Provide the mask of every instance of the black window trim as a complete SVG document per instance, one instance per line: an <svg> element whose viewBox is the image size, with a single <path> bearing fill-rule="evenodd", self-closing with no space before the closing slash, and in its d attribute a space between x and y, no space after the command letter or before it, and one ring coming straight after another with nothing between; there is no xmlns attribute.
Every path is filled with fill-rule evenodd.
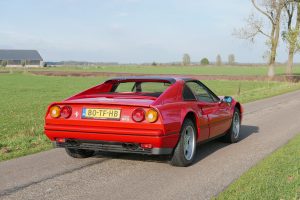
<svg viewBox="0 0 300 200"><path fill-rule="evenodd" d="M186 85L186 82L185 82L182 89L182 95L183 101L195 101L196 103L197 99L195 95L191 89L189 89L191 88ZM185 87L187 87L193 95L194 97L194 99L185 99L184 97L184 93Z"/></svg>
<svg viewBox="0 0 300 200"><path fill-rule="evenodd" d="M207 91L210 96L211 96L212 100L214 100L215 97L217 99L217 101L212 101L211 103L215 103L220 102L220 98L205 85L200 81L198 80L185 80L185 86L186 84L186 83L190 82L194 82L200 85ZM195 97L196 97L194 93L192 90L191 90ZM197 98L196 99L196 101L198 101Z"/></svg>

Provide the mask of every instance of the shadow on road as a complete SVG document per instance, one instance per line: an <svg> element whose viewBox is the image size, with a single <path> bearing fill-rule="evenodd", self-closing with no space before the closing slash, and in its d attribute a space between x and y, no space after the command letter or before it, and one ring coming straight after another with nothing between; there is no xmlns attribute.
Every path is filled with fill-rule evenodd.
<svg viewBox="0 0 300 200"><path fill-rule="evenodd" d="M206 157L223 148L230 145L230 143L226 143L222 142L217 139L210 142L204 144L198 145L197 153L194 164L200 161ZM254 133L258 133L259 129L260 128L256 126L242 125L241 130L240 141L244 140L245 139Z"/></svg>
<svg viewBox="0 0 300 200"><path fill-rule="evenodd" d="M259 131L259 127L255 126L246 125L242 125L241 130L240 141L243 140L254 133L258 133Z"/></svg>
<svg viewBox="0 0 300 200"><path fill-rule="evenodd" d="M166 163L167 165L170 157L171 156L157 156L141 155L137 154L117 153L113 153L99 152L94 156L96 157L103 158L120 159L129 160L133 160L149 162ZM231 144L225 143L218 140L214 140L200 145L198 145L197 150L197 155L196 155L194 164L195 164L205 158L217 151ZM242 125L241 130L240 141L244 140L245 139L254 133L258 133L260 127L247 125Z"/></svg>

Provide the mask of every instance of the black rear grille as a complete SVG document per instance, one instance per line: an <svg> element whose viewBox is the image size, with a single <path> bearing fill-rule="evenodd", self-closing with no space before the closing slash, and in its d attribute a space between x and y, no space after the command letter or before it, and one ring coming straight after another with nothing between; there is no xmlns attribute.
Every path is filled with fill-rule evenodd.
<svg viewBox="0 0 300 200"><path fill-rule="evenodd" d="M94 141L76 140L68 139L63 143L56 142L56 147L68 148L73 149L84 149L97 151L112 152L130 153L147 154L151 154L153 150L149 149L144 149L139 146L139 144L133 143L126 143L110 142L98 141Z"/></svg>

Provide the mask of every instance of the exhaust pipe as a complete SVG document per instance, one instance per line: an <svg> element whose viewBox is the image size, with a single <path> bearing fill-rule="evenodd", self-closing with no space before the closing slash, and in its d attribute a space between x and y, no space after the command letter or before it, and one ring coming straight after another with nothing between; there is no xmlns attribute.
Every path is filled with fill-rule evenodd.
<svg viewBox="0 0 300 200"><path fill-rule="evenodd" d="M136 144L132 143L123 143L122 146L124 148L128 150L129 150L133 151L138 149L140 147Z"/></svg>

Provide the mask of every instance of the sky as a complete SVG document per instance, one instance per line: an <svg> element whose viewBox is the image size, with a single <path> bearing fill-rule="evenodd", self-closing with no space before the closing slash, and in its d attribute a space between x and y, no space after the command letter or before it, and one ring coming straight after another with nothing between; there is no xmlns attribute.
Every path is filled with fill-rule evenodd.
<svg viewBox="0 0 300 200"><path fill-rule="evenodd" d="M239 39L233 36L234 29L245 26L245 20L250 13L254 11L249 0L216 0L212 1L196 0L50 0L0 0L0 49L38 49L45 61L58 61L67 60L86 61L132 63L157 62L168 62L181 61L184 53L189 53L192 62L198 62L205 57L214 62L218 53L222 56L223 61L227 60L229 54L234 54L237 62L246 63L257 63L266 62L263 56L267 49L263 37L258 37L254 43ZM278 52L278 61L283 62L287 61L287 51L285 46L281 41ZM298 54L294 61L300 61Z"/></svg>

